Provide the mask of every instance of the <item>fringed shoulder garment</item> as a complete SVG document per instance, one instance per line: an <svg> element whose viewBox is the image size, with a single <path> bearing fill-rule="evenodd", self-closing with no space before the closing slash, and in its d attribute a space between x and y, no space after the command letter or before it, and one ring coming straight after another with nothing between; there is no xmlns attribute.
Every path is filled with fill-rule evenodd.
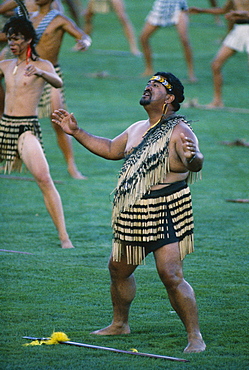
<svg viewBox="0 0 249 370"><path fill-rule="evenodd" d="M120 261L123 253L126 253L127 264L141 264L147 253L178 240L181 259L187 254L192 252L194 248L193 232L194 228L190 189L184 180L158 190L151 191L151 187L163 182L166 176L170 172L169 155L169 143L174 128L179 122L183 122L192 128L183 116L174 115L163 120L153 128L147 132L140 144L126 157L120 173L117 186L114 193L112 220L113 234L113 257L114 261ZM189 179L193 177L190 172Z"/></svg>

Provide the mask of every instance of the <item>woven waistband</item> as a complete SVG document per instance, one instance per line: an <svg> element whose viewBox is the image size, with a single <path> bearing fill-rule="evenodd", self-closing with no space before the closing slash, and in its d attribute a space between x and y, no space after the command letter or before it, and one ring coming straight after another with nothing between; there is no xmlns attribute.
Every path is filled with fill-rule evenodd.
<svg viewBox="0 0 249 370"><path fill-rule="evenodd" d="M172 194L175 192L187 187L187 185L185 181L179 181L171 184L160 189L153 190L149 192L143 196L144 199L151 198L156 198L162 196L167 196Z"/></svg>
<svg viewBox="0 0 249 370"><path fill-rule="evenodd" d="M236 24L249 24L249 19L238 19L240 20L236 20L235 23Z"/></svg>
<svg viewBox="0 0 249 370"><path fill-rule="evenodd" d="M11 119L36 119L39 117L37 116L11 116L4 114L3 113L2 118Z"/></svg>

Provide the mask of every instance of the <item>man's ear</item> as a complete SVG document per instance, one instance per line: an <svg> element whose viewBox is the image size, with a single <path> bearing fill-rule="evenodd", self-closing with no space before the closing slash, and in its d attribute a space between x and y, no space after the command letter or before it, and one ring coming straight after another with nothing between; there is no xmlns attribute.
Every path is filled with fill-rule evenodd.
<svg viewBox="0 0 249 370"><path fill-rule="evenodd" d="M171 104L175 99L175 95L171 94L167 94L165 100L165 104Z"/></svg>

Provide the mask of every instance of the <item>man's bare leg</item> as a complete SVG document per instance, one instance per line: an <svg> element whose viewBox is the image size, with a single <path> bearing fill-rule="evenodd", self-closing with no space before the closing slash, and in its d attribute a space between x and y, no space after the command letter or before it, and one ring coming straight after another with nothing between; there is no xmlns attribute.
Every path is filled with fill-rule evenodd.
<svg viewBox="0 0 249 370"><path fill-rule="evenodd" d="M82 20L81 22L82 14L82 5L80 0L67 0L64 2L66 2L69 8L69 10L73 19L78 26L78 27L82 28Z"/></svg>
<svg viewBox="0 0 249 370"><path fill-rule="evenodd" d="M130 48L131 53L137 56L141 54L138 48L134 30L131 22L127 13L126 14L125 6L122 0L112 0L112 5L120 21L124 31L124 33L128 41Z"/></svg>
<svg viewBox="0 0 249 370"><path fill-rule="evenodd" d="M236 51L231 49L226 46L223 45L218 52L211 66L212 68L213 76L214 96L213 100L207 107L211 108L224 107L223 101L222 98L222 90L223 80L221 70L224 64L231 56L235 54Z"/></svg>
<svg viewBox="0 0 249 370"><path fill-rule="evenodd" d="M172 306L182 321L188 334L188 344L184 351L185 352L201 352L205 350L206 346L202 338L199 327L197 306L193 289L183 278L182 265L180 258L178 243L172 243L156 250L154 253L158 273L167 290L168 295Z"/></svg>
<svg viewBox="0 0 249 370"><path fill-rule="evenodd" d="M84 12L84 27L83 29L86 34L91 35L93 27L92 20L92 19L94 15L92 4L90 1L89 1L86 8Z"/></svg>
<svg viewBox="0 0 249 370"><path fill-rule="evenodd" d="M153 75L154 72L153 67L152 54L150 45L149 40L153 33L159 28L158 26L154 26L146 22L140 36L140 40L144 57L145 63L145 69L142 75L143 76L149 76Z"/></svg>
<svg viewBox="0 0 249 370"><path fill-rule="evenodd" d="M72 146L72 139L62 130L60 126L52 124L57 136L57 141L60 148L63 154L67 164L67 168L68 172L71 176L71 177L76 179L83 180L87 179L87 177L82 174L81 173L77 168L76 164L75 164Z"/></svg>
<svg viewBox="0 0 249 370"><path fill-rule="evenodd" d="M70 240L66 230L65 222L62 204L60 196L56 188L55 187L49 171L49 167L44 154L42 150L41 146L38 140L31 132L28 131L21 135L18 141L18 151L23 161L35 179L43 194L45 204L48 211L57 229L62 248L65 249L74 248Z"/></svg>
<svg viewBox="0 0 249 370"><path fill-rule="evenodd" d="M218 7L218 2L215 0L211 0L209 1L211 6L212 7ZM215 16L216 23L219 25L222 24L222 23L219 16Z"/></svg>
<svg viewBox="0 0 249 370"><path fill-rule="evenodd" d="M136 291L136 287L135 280L133 273L137 266L131 265L126 265L126 260L124 257L121 262L114 262L111 255L109 263L109 269L111 277L111 294L113 309L113 319L112 323L108 326L102 329L93 332L90 334L105 335L115 335L130 334L130 328L128 323L128 319L130 306L135 296Z"/></svg>
<svg viewBox="0 0 249 370"><path fill-rule="evenodd" d="M80 171L79 172L75 163L72 145L72 138L67 135L62 129L61 127L57 125L52 123L52 125L54 129L57 136L57 141L60 148L63 154L67 164L67 168L68 172L73 178L81 180L85 180L87 178L83 175L82 175ZM56 89L52 87L51 89L52 111L52 112L57 109L63 108L63 103L62 101L60 89Z"/></svg>
<svg viewBox="0 0 249 370"><path fill-rule="evenodd" d="M180 14L178 23L176 26L183 48L188 72L188 77L190 82L195 82L198 80L197 79L194 72L193 60L193 56L188 33L188 22L189 22L187 13L182 11Z"/></svg>

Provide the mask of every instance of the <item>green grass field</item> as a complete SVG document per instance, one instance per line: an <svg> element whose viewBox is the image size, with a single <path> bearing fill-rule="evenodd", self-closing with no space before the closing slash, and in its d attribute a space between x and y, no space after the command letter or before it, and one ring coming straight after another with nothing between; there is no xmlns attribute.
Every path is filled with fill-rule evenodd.
<svg viewBox="0 0 249 370"><path fill-rule="evenodd" d="M244 370L249 368L248 335L248 262L249 204L229 203L225 199L248 198L249 148L222 145L220 141L240 139L249 140L248 114L230 110L206 110L182 107L181 112L190 120L199 139L201 149L205 156L203 180L191 186L195 219L195 253L187 257L184 263L185 277L195 289L199 310L201 330L208 348L204 353L188 355L181 353L186 344L186 333L177 315L173 312L156 271L152 254L147 258L145 266L141 266L136 270L137 294L131 309L130 322L132 332L129 336L105 337L92 336L90 332L110 324L112 313L109 291L109 276L107 265L111 247L111 193L116 183L121 162L109 162L88 152L75 141L73 142L77 166L88 177L87 181L72 180L67 173L65 163L56 143L55 135L48 120L42 121L45 148L53 179L61 182L56 185L63 201L68 231L76 248L72 250L60 250L55 229L46 211L41 194L34 182L2 178L0 184L1 249L32 253L28 254L1 252L1 369L49 370L100 369L165 369ZM74 42L66 36L61 53L61 65L64 71L68 107L76 116L81 126L92 133L112 138L138 119L145 119L146 113L138 103L147 79L140 76L144 66L142 58L132 56L114 14L96 16L92 47L85 53L70 52ZM188 84L185 63L175 29L160 29L151 42L155 57L155 70L166 70L175 74L185 83L186 101L197 98L200 104L208 104L212 98L212 80L210 64L226 31L226 25L217 26L210 15L193 15L190 20L190 33L198 84ZM248 109L248 60L246 54L237 54L224 66L224 103L229 107ZM126 350L136 347L137 351L189 359L189 364L121 354L101 350L59 345L24 347L24 336L48 337L54 331L64 331L72 341ZM127 8L138 35L144 23L144 19L151 7L152 0L142 2L126 0ZM105 71L107 78L93 78L94 74ZM198 0L201 7L209 6L209 1ZM12 175L31 178L30 173ZM189 0L189 5L197 5L195 1Z"/></svg>

